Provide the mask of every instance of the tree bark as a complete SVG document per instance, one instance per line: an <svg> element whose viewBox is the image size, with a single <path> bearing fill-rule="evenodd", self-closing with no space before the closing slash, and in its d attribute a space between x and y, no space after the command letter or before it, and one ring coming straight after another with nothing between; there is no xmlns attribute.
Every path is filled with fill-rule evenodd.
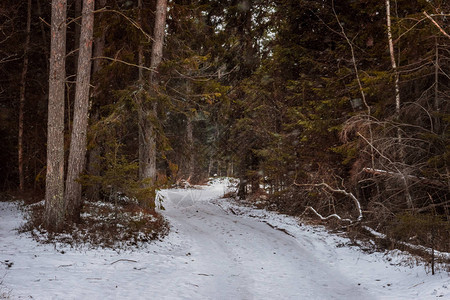
<svg viewBox="0 0 450 300"><path fill-rule="evenodd" d="M139 178L142 180L146 178L146 164L144 163L146 159L146 154L148 151L147 146L149 133L145 131L148 126L146 123L145 116L144 100L143 89L137 95L138 107L139 145ZM144 76L143 72L144 60L143 47L141 43L139 43L138 50L138 83L141 89L144 84ZM138 22L141 27L143 26L142 13L142 1L140 0L138 2Z"/></svg>
<svg viewBox="0 0 450 300"><path fill-rule="evenodd" d="M99 146L96 141L93 148L88 152L88 163L87 167L89 175L98 176L100 175L100 159L101 151ZM101 35L94 38L94 42L93 57L100 57L104 56L105 41L106 33L106 28L103 28ZM86 198L93 200L98 200L100 197L100 185L96 183L96 184L91 185L86 188ZM103 65L104 61L103 59L93 59L92 74L94 77L101 69ZM94 122L98 121L99 117L98 109L94 105L94 112L90 119ZM106 7L106 0L97 0L97 9L100 9ZM98 87L95 87L93 93L94 99L98 93ZM102 18L101 16L97 20Z"/></svg>
<svg viewBox="0 0 450 300"><path fill-rule="evenodd" d="M141 180L150 180L153 185L156 180L156 135L154 125L157 117L156 110L156 99L149 107L144 103L141 105L139 117L139 134L140 138L139 155L140 164L139 171ZM150 65L151 69L149 80L150 90L150 95L156 98L158 82L158 72L157 70L162 60L164 37L166 20L167 6L167 0L157 0L154 31Z"/></svg>
<svg viewBox="0 0 450 300"><path fill-rule="evenodd" d="M27 9L27 13L26 36L24 46L24 56L23 67L21 77L21 84L20 93L19 108L18 149L18 162L19 184L19 188L22 193L24 189L23 152L23 142L24 120L25 92L26 86L26 79L28 67L28 56L30 40L31 22L31 0L28 0Z"/></svg>
<svg viewBox="0 0 450 300"><path fill-rule="evenodd" d="M52 7L51 30L51 42L49 80L48 122L47 151L46 195L45 200L45 220L44 224L47 229L53 231L58 231L62 229L65 215L64 208L64 99L65 77L66 37L66 17L67 5L66 0L52 0Z"/></svg>
<svg viewBox="0 0 450 300"><path fill-rule="evenodd" d="M94 14L95 0L83 0L82 24L80 36L80 45L78 59L78 68L77 72L74 111L73 126L71 137L70 150L68 164L68 170L66 182L65 200L68 219L75 222L79 222L82 205L81 193L82 189L81 185L77 180L83 170L85 164L85 160L87 139L86 135L88 122L89 88L90 80L93 37Z"/></svg>
<svg viewBox="0 0 450 300"><path fill-rule="evenodd" d="M100 176L101 164L100 158L101 154L101 150L100 146L96 140L93 147L88 151L88 156L87 173L92 176ZM94 183L87 186L86 189L86 198L92 200L100 200L100 183ZM95 124L99 119L99 115L98 111L93 113L90 118Z"/></svg>
<svg viewBox="0 0 450 300"><path fill-rule="evenodd" d="M153 107L148 110L144 108L140 110L142 111L138 114L139 120L139 139L140 143L139 148L139 176L141 180L146 180L150 181L144 185L149 186L154 184L156 180L156 138L154 124L156 116L156 111L154 103Z"/></svg>
<svg viewBox="0 0 450 300"><path fill-rule="evenodd" d="M103 29L100 35L94 38L94 47L93 52L94 57L100 57L104 56L105 41L106 35L106 28L103 28ZM99 70L100 71L104 63L104 59L94 59L93 62L92 70L92 74L96 74ZM97 9L101 9L106 7L107 0L98 0L96 1L97 5ZM100 17L96 19L101 21L103 17L100 14Z"/></svg>
<svg viewBox="0 0 450 300"><path fill-rule="evenodd" d="M155 21L154 32L151 56L151 62L150 85L157 84L158 71L157 70L162 60L164 39L165 31L166 18L167 8L167 0L157 0L156 8Z"/></svg>

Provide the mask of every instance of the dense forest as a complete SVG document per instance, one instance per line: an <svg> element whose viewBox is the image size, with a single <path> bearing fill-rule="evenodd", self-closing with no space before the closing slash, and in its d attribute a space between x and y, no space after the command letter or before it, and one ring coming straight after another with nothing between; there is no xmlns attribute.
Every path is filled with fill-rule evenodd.
<svg viewBox="0 0 450 300"><path fill-rule="evenodd" d="M181 182L200 183L210 176L229 176L239 178L240 183L235 196L281 212L352 227L369 227L398 240L416 243L449 252L450 195L450 2L443 0L394 1L266 0L150 0L3 0L0 5L0 185L2 191L19 192L46 201L46 227L57 230L66 222L78 222L83 200L108 199L120 192L138 200L143 207L154 208L155 190Z"/></svg>

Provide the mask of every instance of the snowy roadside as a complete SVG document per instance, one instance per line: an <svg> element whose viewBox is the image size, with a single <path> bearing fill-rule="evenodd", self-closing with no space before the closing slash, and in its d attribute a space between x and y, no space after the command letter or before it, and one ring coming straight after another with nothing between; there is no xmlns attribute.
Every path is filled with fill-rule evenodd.
<svg viewBox="0 0 450 300"><path fill-rule="evenodd" d="M447 266L441 265L441 269L435 276L431 276L431 271L425 264L421 263L407 252L403 252L398 250L381 252L365 252L358 246L354 245L350 239L339 235L330 233L322 226L299 225L299 220L294 217L288 216L265 210L242 206L229 199L224 200L213 201L223 209L246 218L252 218L267 224L271 227L295 238L310 250L315 252L322 262L327 264L332 268L338 269L351 278L366 290L371 291L380 299L450 299L450 274L443 270Z"/></svg>
<svg viewBox="0 0 450 300"><path fill-rule="evenodd" d="M404 264L409 256L401 252L378 253L367 253L352 245L349 239L329 233L322 227L300 225L295 218L253 208L240 206L229 199L219 199L227 190L227 181L216 181L210 186L193 189L165 190L161 192L166 210L162 212L171 224L171 233L161 241L153 242L142 248L134 250L88 249L74 249L61 244L53 245L39 244L26 235L19 235L15 229L23 222L22 213L13 202L0 202L0 295L14 299L236 299L450 299L450 275L442 271L433 276L422 266Z"/></svg>

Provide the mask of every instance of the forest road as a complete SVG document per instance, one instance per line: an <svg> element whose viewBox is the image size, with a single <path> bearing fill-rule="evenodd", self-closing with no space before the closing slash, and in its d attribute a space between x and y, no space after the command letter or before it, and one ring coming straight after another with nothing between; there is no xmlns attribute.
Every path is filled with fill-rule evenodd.
<svg viewBox="0 0 450 300"><path fill-rule="evenodd" d="M179 238L178 251L190 258L189 271L193 276L183 276L185 282L177 282L184 285L187 298L194 297L198 299L373 299L374 297L328 263L308 248L301 245L309 242L300 240L257 219L235 214L220 207L220 198L224 193L224 187L215 185L200 189L170 190L162 191L165 209L163 213L170 221L171 229Z"/></svg>

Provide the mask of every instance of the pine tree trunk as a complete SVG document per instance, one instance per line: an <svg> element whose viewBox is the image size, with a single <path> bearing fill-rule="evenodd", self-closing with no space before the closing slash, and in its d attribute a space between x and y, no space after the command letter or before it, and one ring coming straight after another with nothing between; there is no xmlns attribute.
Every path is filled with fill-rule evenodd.
<svg viewBox="0 0 450 300"><path fill-rule="evenodd" d="M67 5L66 0L52 0L52 7L51 30L51 45L50 58L49 81L48 122L47 151L46 195L45 200L45 227L49 230L54 231L58 231L62 229L65 215L64 208L64 105L65 73L66 39L66 15Z"/></svg>
<svg viewBox="0 0 450 300"><path fill-rule="evenodd" d="M145 186L150 186L155 182L156 176L156 144L153 123L156 120L152 119L156 116L156 106L152 104L151 108L146 107L142 93L140 92L138 101L139 109L138 107L139 137L139 178L142 180L151 180ZM143 68L144 62L143 46L140 44L138 48L138 65ZM138 1L138 10L139 8L138 17L140 25L143 26L142 17L142 1ZM144 79L143 69L139 68L138 81L143 87ZM156 35L156 28L155 30L155 37ZM152 80L151 76L150 80ZM152 60L153 62L153 55Z"/></svg>
<svg viewBox="0 0 450 300"><path fill-rule="evenodd" d="M145 108L138 113L139 121L139 139L140 143L139 148L139 176L141 180L148 180L151 182L147 182L146 186L150 186L154 184L156 179L156 137L154 132L154 128L153 119L156 114L155 109L146 110Z"/></svg>
<svg viewBox="0 0 450 300"><path fill-rule="evenodd" d="M139 91L141 92L137 95L138 107L138 113L139 143L139 178L142 180L146 178L146 172L145 163L146 157L145 153L147 152L148 135L149 135L146 131L147 126L145 118L144 98L143 91ZM138 74L138 84L142 87L144 83L144 77L143 72L144 60L143 47L141 42L138 47L138 63L139 67ZM138 21L140 26L143 27L142 12L142 1L138 0Z"/></svg>
<svg viewBox="0 0 450 300"><path fill-rule="evenodd" d="M151 104L148 108L144 103L139 110L139 128L140 144L139 148L140 178L142 180L150 180L153 185L156 180L156 135L154 125L157 116L156 111L156 103ZM167 0L157 0L154 32L151 56L151 69L149 81L150 89L150 95L156 97L158 82L158 72L157 70L162 60L165 24L166 24Z"/></svg>
<svg viewBox="0 0 450 300"><path fill-rule="evenodd" d="M152 46L151 59L151 66L150 81L150 85L157 84L158 72L157 70L162 60L163 48L165 28L166 21L167 5L167 0L157 0L156 9L155 22L153 39L154 39Z"/></svg>
<svg viewBox="0 0 450 300"><path fill-rule="evenodd" d="M101 161L100 160L101 153L101 149L99 145L98 145L96 141L94 146L88 151L88 156L87 173L92 176L100 176ZM86 198L92 200L100 200L100 186L97 182L86 187ZM99 115L96 111L90 118L95 124L99 119Z"/></svg>
<svg viewBox="0 0 450 300"><path fill-rule="evenodd" d="M100 160L101 150L96 141L93 146L88 153L88 162L87 166L88 174L94 176L100 176ZM94 38L94 45L93 54L94 58L104 56L105 41L106 33L106 28L103 29L100 35ZM100 185L96 183L96 184L89 185L86 189L86 195L87 199L96 200L100 199ZM92 74L94 76L101 70L104 60L100 59L93 59ZM94 123L99 120L99 114L98 109L94 105L93 111L95 112L91 115L91 119ZM105 8L106 4L106 0L97 0L97 9ZM98 88L96 87L93 92L94 96L98 94ZM98 19L102 18L101 14Z"/></svg>
<svg viewBox="0 0 450 300"><path fill-rule="evenodd" d="M21 77L20 99L19 102L19 112L18 151L18 162L19 184L19 188L22 192L24 189L23 152L23 142L24 120L25 92L26 86L26 79L28 67L28 54L30 41L31 21L31 0L28 0L27 11L27 16L26 35L24 47L24 56L23 67Z"/></svg>
<svg viewBox="0 0 450 300"><path fill-rule="evenodd" d="M85 163L87 136L89 93L89 89L91 69L92 47L93 40L94 10L95 0L83 0L82 25L80 37L80 46L78 60L78 66L76 84L73 125L71 137L70 150L68 164L68 170L66 182L65 200L68 219L75 222L79 222L82 205L81 196L82 186L77 181L84 167Z"/></svg>

